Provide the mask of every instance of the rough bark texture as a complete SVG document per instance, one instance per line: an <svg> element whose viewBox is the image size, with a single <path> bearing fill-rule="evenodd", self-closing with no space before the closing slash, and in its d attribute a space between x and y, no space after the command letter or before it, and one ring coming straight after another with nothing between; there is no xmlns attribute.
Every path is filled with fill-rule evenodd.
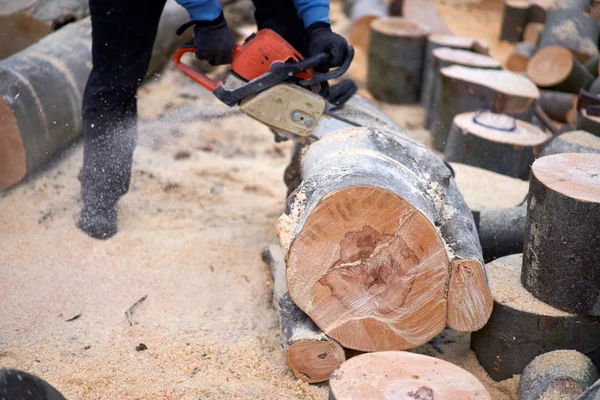
<svg viewBox="0 0 600 400"><path fill-rule="evenodd" d="M583 130L592 134L600 137L600 117L597 117L589 115L588 114L586 109L580 109L577 115L576 129Z"/></svg>
<svg viewBox="0 0 600 400"><path fill-rule="evenodd" d="M536 50L536 46L534 44L527 42L518 42L513 52L509 56L506 61L506 69L518 73L526 71L527 65L529 60Z"/></svg>
<svg viewBox="0 0 600 400"><path fill-rule="evenodd" d="M590 73L594 78L597 78L599 74L599 67L600 55L598 54L589 59L585 62L584 66Z"/></svg>
<svg viewBox="0 0 600 400"><path fill-rule="evenodd" d="M542 90L538 103L547 115L553 120L574 125L576 124L577 112L576 108L577 102L577 95L570 93Z"/></svg>
<svg viewBox="0 0 600 400"><path fill-rule="evenodd" d="M479 244L471 214L460 194L447 166L429 150L404 136L374 129L354 128L331 133L309 147L302 164L302 183L288 200L288 207L279 224L279 234L288 264L288 287L292 298L325 332L346 347L366 351L413 348L424 343L440 332L446 324L457 330L471 331L485 324L490 311L490 299L486 284ZM403 256L397 253L398 248L407 248Z"/></svg>
<svg viewBox="0 0 600 400"><path fill-rule="evenodd" d="M527 68L527 75L537 86L551 90L569 93L577 93L582 89L587 89L593 83L593 77L587 70L571 53L568 49L558 46L549 46L539 50L535 54L529 61Z"/></svg>
<svg viewBox="0 0 600 400"><path fill-rule="evenodd" d="M576 350L588 356L598 366L600 362L600 347L597 339L600 335L600 318L567 313L554 308L538 300L522 286L520 281L522 256L519 254L506 257L493 261L487 265L490 285L494 299L494 310L488 323L482 330L472 333L472 346L481 364L495 381L504 380L522 372L526 365L539 355L553 350L568 349Z"/></svg>
<svg viewBox="0 0 600 400"><path fill-rule="evenodd" d="M474 211L473 213L483 251L484 261L488 262L501 257L522 252L524 244L524 235L526 216L526 203L515 207L496 209L483 209L479 211Z"/></svg>
<svg viewBox="0 0 600 400"><path fill-rule="evenodd" d="M533 165L528 202L522 282L525 288L538 298L553 306L569 312L600 316L600 254L597 250L600 246L600 183L599 177L600 172L600 154L558 154L538 159Z"/></svg>
<svg viewBox="0 0 600 400"><path fill-rule="evenodd" d="M525 30L523 36L523 42L527 42L537 47L541 34L544 29L544 23L531 22L526 25Z"/></svg>
<svg viewBox="0 0 600 400"><path fill-rule="evenodd" d="M574 350L557 350L537 356L524 370L520 380L519 393L519 400L555 400L572 399L579 395L592 385L600 378L597 369L588 357Z"/></svg>
<svg viewBox="0 0 600 400"><path fill-rule="evenodd" d="M329 338L312 322L308 316L293 303L287 290L285 275L286 264L279 245L271 245L262 250L262 259L269 267L274 282L273 291L273 305L277 312L283 349L286 353L288 364L297 378L309 383L315 383L327 380L333 371L340 366L345 359L344 349L335 341Z"/></svg>
<svg viewBox="0 0 600 400"><path fill-rule="evenodd" d="M390 103L407 104L418 103L421 86L423 63L426 41L429 30L427 26L397 17L390 17L374 21L371 25L371 35L369 48L367 86L369 90L376 99Z"/></svg>
<svg viewBox="0 0 600 400"><path fill-rule="evenodd" d="M493 112L511 115L525 121L530 121L533 115L535 102L539 97L539 91L531 81L524 77L510 72L470 68L459 66L451 66L441 70L442 79L441 90L434 123L432 127L432 138L434 146L440 150L444 148L454 117L460 113L485 109Z"/></svg>
<svg viewBox="0 0 600 400"><path fill-rule="evenodd" d="M81 97L91 66L91 26L89 18L66 26L25 50L0 62L0 129L6 133L0 137L0 190L17 183L29 172L33 171L63 149L81 133ZM169 59L175 48L190 37L180 37L173 34L177 27L189 19L187 12L173 1L168 1L161 19L149 73L154 72ZM60 94L60 107L57 107L57 94Z"/></svg>
<svg viewBox="0 0 600 400"><path fill-rule="evenodd" d="M512 43L521 42L523 34L527 22L528 13L530 6L528 2L520 0L505 0L504 5L504 12L502 25L500 39Z"/></svg>
<svg viewBox="0 0 600 400"><path fill-rule="evenodd" d="M600 30L597 21L582 10L572 9L556 9L548 12L545 28L539 42L539 48L551 46L561 46L570 49L580 62L585 63L589 58L598 54L598 50L597 46Z"/></svg>
<svg viewBox="0 0 600 400"><path fill-rule="evenodd" d="M540 154L541 157L549 155L564 153L593 153L600 154L600 137L591 134L585 131L570 131L562 134L556 137L546 145Z"/></svg>
<svg viewBox="0 0 600 400"><path fill-rule="evenodd" d="M600 400L600 381L599 379L596 383L589 388L583 393L574 400Z"/></svg>

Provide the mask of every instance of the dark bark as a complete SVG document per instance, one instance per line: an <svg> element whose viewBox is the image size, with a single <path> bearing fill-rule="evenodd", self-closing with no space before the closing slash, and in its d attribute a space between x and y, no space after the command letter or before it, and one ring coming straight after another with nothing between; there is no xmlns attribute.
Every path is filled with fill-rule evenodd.
<svg viewBox="0 0 600 400"><path fill-rule="evenodd" d="M504 5L504 12L502 25L500 39L512 43L521 42L523 34L529 12L530 4L525 1L515 0L505 0Z"/></svg>
<svg viewBox="0 0 600 400"><path fill-rule="evenodd" d="M599 65L600 55L596 55L590 58L585 62L584 66L589 73L595 78L597 78L599 74Z"/></svg>
<svg viewBox="0 0 600 400"><path fill-rule="evenodd" d="M574 125L575 125L577 112L576 109L577 95L570 93L557 92L553 91L542 90L538 103L547 115L553 120Z"/></svg>
<svg viewBox="0 0 600 400"><path fill-rule="evenodd" d="M564 133L554 138L551 142L546 145L540 155L541 157L549 155L564 153L595 153L600 154L600 137L596 136L584 131L573 131Z"/></svg>
<svg viewBox="0 0 600 400"><path fill-rule="evenodd" d="M573 8L569 9L557 9L549 11L543 32L540 39L539 48L551 46L559 46L567 48L573 52L576 57L580 62L585 63L589 58L598 54L598 50L597 45L600 32L598 22L583 11Z"/></svg>
<svg viewBox="0 0 600 400"><path fill-rule="evenodd" d="M521 72L526 71L527 64L530 58L536 51L536 47L534 44L527 42L518 42L513 52L509 56L506 61L506 69L517 73Z"/></svg>
<svg viewBox="0 0 600 400"><path fill-rule="evenodd" d="M596 383L589 388L583 393L574 400L600 400L600 381L599 379Z"/></svg>
<svg viewBox="0 0 600 400"><path fill-rule="evenodd" d="M526 215L526 202L521 205L514 207L495 209L484 209L473 212L483 252L484 260L488 262L501 257L522 252L524 244L524 234Z"/></svg>

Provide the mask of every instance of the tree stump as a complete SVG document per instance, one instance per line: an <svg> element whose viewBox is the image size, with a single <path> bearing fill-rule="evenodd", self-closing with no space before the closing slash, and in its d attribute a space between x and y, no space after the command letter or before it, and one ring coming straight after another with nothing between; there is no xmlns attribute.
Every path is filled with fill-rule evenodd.
<svg viewBox="0 0 600 400"><path fill-rule="evenodd" d="M458 331L473 331L484 325L491 311L491 298L486 283L479 243L471 213L461 196L448 167L428 149L404 136L370 128L351 128L330 133L309 147L302 161L302 183L289 198L285 214L279 219L278 230L287 263L287 281L291 298L328 335L347 348L364 351L373 351L414 348L424 343L442 331L446 325Z"/></svg>
<svg viewBox="0 0 600 400"><path fill-rule="evenodd" d="M538 103L544 111L552 120L565 123L568 123L574 126L577 118L577 95L570 93L542 90Z"/></svg>
<svg viewBox="0 0 600 400"><path fill-rule="evenodd" d="M583 130L592 134L596 136L600 136L600 117L591 115L588 115L588 111L584 108L585 109L580 109L577 115L576 129Z"/></svg>
<svg viewBox="0 0 600 400"><path fill-rule="evenodd" d="M519 0L504 0L504 12L501 30L500 40L512 43L520 42L522 39L529 11L530 5L529 1Z"/></svg>
<svg viewBox="0 0 600 400"><path fill-rule="evenodd" d="M531 22L526 25L523 36L523 42L527 42L537 47L541 34L544 29L544 23Z"/></svg>
<svg viewBox="0 0 600 400"><path fill-rule="evenodd" d="M443 48L438 48L433 51L432 55L433 59L432 64L433 76L429 98L429 102L426 107L426 116L424 122L424 127L429 130L433 128L437 112L437 108L441 94L441 69L454 65L484 69L493 69L497 70L501 69L501 64L491 57L459 49Z"/></svg>
<svg viewBox="0 0 600 400"><path fill-rule="evenodd" d="M544 148L540 155L540 156L544 156L563 153L593 153L600 154L600 137L591 134L587 132L578 130L564 133L556 137L548 144Z"/></svg>
<svg viewBox="0 0 600 400"><path fill-rule="evenodd" d="M538 356L549 351L564 349L576 350L590 357L597 366L600 362L600 348L597 341L600 336L600 318L568 313L554 308L538 300L521 285L521 274L522 254L504 257L487 264L490 285L494 299L494 310L488 323L483 329L472 333L472 346L480 362L493 380L500 381L521 373L528 363Z"/></svg>
<svg viewBox="0 0 600 400"><path fill-rule="evenodd" d="M262 250L262 260L268 265L274 282L273 293L273 304L276 310L280 327L282 345L287 357L288 364L297 378L305 382L314 383L326 381L334 370L340 366L345 359L344 349L336 342L325 335L310 319L306 314L295 305L288 294L285 277L285 262L280 246L271 245Z"/></svg>
<svg viewBox="0 0 600 400"><path fill-rule="evenodd" d="M513 52L509 56L506 61L506 69L510 71L518 73L526 71L529 60L536 50L536 46L528 42L518 42Z"/></svg>
<svg viewBox="0 0 600 400"><path fill-rule="evenodd" d="M371 25L371 36L370 40L367 85L368 89L376 99L391 103L406 104L418 103L421 85L423 64L426 40L429 30L427 26L398 17L389 17L373 21Z"/></svg>
<svg viewBox="0 0 600 400"><path fill-rule="evenodd" d="M441 85L441 90L432 128L432 135L433 145L438 149L443 150L455 116L461 113L486 109L492 112L511 115L525 121L530 121L534 113L534 103L539 97L539 89L527 78L510 72L471 68L459 66L451 66L440 70L442 78Z"/></svg>
<svg viewBox="0 0 600 400"><path fill-rule="evenodd" d="M550 140L551 136L538 128L526 122L518 120L508 116L489 112L471 112L458 115L454 118L444 153L444 159L449 162L457 162L485 169L505 175L526 180L529 178L530 166L534 159L534 149Z"/></svg>
<svg viewBox="0 0 600 400"><path fill-rule="evenodd" d="M539 87L569 93L578 93L580 89L587 89L593 81L593 77L575 58L567 48L556 46L551 46L539 49L529 61L527 68L527 74L532 81Z"/></svg>
<svg viewBox="0 0 600 400"><path fill-rule="evenodd" d="M332 376L330 382L329 400L360 400L413 399L430 400L434 399L479 400L491 400L492 398L485 387L477 378L467 371L449 362L428 356L398 351L388 351L376 353L364 354L352 358L343 364Z"/></svg>
<svg viewBox="0 0 600 400"><path fill-rule="evenodd" d="M556 350L539 356L526 366L520 379L519 394L519 400L553 400L572 399L581 394L597 380L600 379L597 369L588 357L574 350Z"/></svg>
<svg viewBox="0 0 600 400"><path fill-rule="evenodd" d="M484 261L488 262L498 258L513 254L518 253L523 251L526 214L526 201L523 204L515 207L492 209L483 209L479 211L474 211L473 213L483 251Z"/></svg>
<svg viewBox="0 0 600 400"><path fill-rule="evenodd" d="M600 32L600 29L596 20L583 11L571 8L572 9L557 9L549 11L545 25L545 28L540 38L539 44L539 48L544 48L550 46L559 46L569 49L581 63L585 63L589 58L598 54L598 50L597 45Z"/></svg>
<svg viewBox="0 0 600 400"><path fill-rule="evenodd" d="M600 254L596 251L600 246L600 163L600 154L574 154L566 153L539 158L533 165L528 202L528 210L525 234L525 246L523 262L523 286L539 299L553 306L569 312L600 316Z"/></svg>

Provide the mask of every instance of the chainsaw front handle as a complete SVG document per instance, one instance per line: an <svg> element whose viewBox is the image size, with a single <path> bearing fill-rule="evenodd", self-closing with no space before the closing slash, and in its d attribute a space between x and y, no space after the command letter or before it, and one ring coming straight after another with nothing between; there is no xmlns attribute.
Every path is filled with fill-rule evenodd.
<svg viewBox="0 0 600 400"><path fill-rule="evenodd" d="M216 81L211 79L207 76L201 72L190 66L181 62L181 59L184 54L192 52L195 52L195 47L191 44L184 44L178 49L176 51L172 59L178 69L184 73L193 80L201 85L212 93L220 86L222 85L222 81Z"/></svg>

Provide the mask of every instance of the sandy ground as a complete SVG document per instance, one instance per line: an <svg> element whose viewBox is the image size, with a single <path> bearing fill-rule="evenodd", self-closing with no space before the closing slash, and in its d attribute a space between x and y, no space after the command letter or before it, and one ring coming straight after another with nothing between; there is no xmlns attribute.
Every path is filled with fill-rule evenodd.
<svg viewBox="0 0 600 400"><path fill-rule="evenodd" d="M261 125L238 113L220 118L198 119L200 109L216 116L228 110L170 67L140 90L140 141L136 151L131 190L120 203L119 233L107 242L90 239L74 227L77 215L79 184L76 177L82 158L82 145L76 143L43 171L12 190L0 193L0 366L19 368L44 377L71 399L326 399L327 385L308 385L296 380L288 370L280 344L276 316L271 306L271 280L258 254L265 244L277 242L275 224L284 207L285 193L282 177L291 144L274 144L271 133ZM528 190L526 183L470 167L456 166L457 180L471 208L511 206L520 202ZM471 352L463 356L448 356L452 361L476 374L487 385L495 399L516 399L516 378L497 384L489 379ZM387 106L383 109L414 137L427 143L429 133L419 128L424 113L420 108ZM131 326L124 312L142 296L148 297L134 309Z"/></svg>

